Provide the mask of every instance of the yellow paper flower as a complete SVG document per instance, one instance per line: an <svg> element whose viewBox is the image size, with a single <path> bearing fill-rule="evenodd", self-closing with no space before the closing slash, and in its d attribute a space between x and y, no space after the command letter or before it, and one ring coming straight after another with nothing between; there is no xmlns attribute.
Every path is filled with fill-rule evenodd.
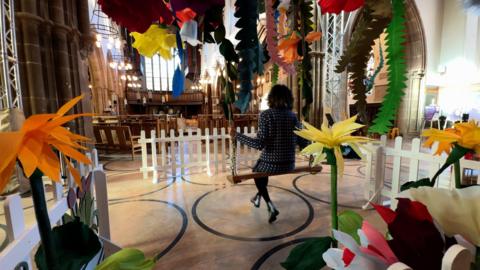
<svg viewBox="0 0 480 270"><path fill-rule="evenodd" d="M430 129L423 132L421 136L428 137L423 146L431 147L435 141L439 142L438 149L435 154L439 155L445 152L449 154L454 143L456 143L460 146L464 148L473 150L478 154L480 154L480 126L475 121L471 121L467 123L460 123L455 125L453 129L440 130L436 129Z"/></svg>
<svg viewBox="0 0 480 270"><path fill-rule="evenodd" d="M476 246L480 246L480 186L473 186L468 188L452 190L428 187L422 187L408 190L400 194L400 196L405 196L422 203L427 207L431 215L438 223L443 231L449 236L460 235Z"/></svg>
<svg viewBox="0 0 480 270"><path fill-rule="evenodd" d="M147 31L143 34L136 32L131 33L135 40L136 41L132 44L134 48L136 48L141 55L151 58L157 53L162 57L167 60L172 59L172 50L176 45L176 38L175 34L170 33L167 28L163 28L156 24L152 24Z"/></svg>
<svg viewBox="0 0 480 270"><path fill-rule="evenodd" d="M363 158L363 155L360 150L361 145L359 143L370 141L369 138L357 136L352 136L351 134L364 126L355 122L358 116L355 116L346 120L336 123L329 129L325 122L320 130L305 122L303 122L305 129L294 132L305 139L315 142L303 149L302 153L315 156L314 164L317 164L325 160L326 156L323 150L326 148L330 149L334 152L340 175L343 175L344 167L344 162L340 147L342 144L349 145L359 156Z"/></svg>
<svg viewBox="0 0 480 270"><path fill-rule="evenodd" d="M0 193L7 184L13 171L17 158L22 165L25 176L30 177L37 168L52 180L59 181L60 173L60 162L57 156L53 151L52 147L63 153L64 155L86 164L92 163L88 158L76 149L87 149L79 144L90 139L76 134L61 126L81 116L91 116L91 114L77 114L64 116L75 104L79 102L82 97L81 95L65 104L58 110L56 114L43 114L33 115L26 120L19 132L8 132L0 133ZM81 187L80 176L77 170L73 168L69 160L65 159L69 169L73 176L77 184Z"/></svg>

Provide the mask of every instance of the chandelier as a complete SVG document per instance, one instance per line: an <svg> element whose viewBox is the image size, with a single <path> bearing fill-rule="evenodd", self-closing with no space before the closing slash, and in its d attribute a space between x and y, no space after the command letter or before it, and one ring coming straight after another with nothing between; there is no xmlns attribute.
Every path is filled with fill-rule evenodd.
<svg viewBox="0 0 480 270"><path fill-rule="evenodd" d="M107 15L102 12L98 4L96 2L90 21L91 28L94 33L96 33L96 45L99 49L104 41L104 39L107 43L108 49L116 48L117 49L121 49L121 41L119 37L119 33L118 26L114 23L112 21Z"/></svg>

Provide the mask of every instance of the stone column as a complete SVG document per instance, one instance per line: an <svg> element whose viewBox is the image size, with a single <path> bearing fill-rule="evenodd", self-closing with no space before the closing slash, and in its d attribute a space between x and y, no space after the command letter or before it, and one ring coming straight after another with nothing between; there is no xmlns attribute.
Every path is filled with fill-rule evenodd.
<svg viewBox="0 0 480 270"><path fill-rule="evenodd" d="M69 51L67 43L67 35L72 29L65 25L65 8L62 0L52 0L49 5L51 18L54 24L52 35L52 44L55 61L55 69L59 104L64 104L73 98L73 88L70 73L70 66Z"/></svg>
<svg viewBox="0 0 480 270"><path fill-rule="evenodd" d="M421 130L421 124L423 117L423 112L425 93L423 78L424 78L424 73L423 69L411 71L409 75L408 87L400 107L397 118L397 125L400 129L400 133L405 137L418 137Z"/></svg>
<svg viewBox="0 0 480 270"><path fill-rule="evenodd" d="M44 19L38 16L37 0L22 0L17 6L16 18L17 22L17 35L21 42L17 42L19 51L20 78L21 78L24 109L26 116L38 113L46 113L48 108L46 97L46 92L42 69L42 60L40 38L40 24L44 23Z"/></svg>

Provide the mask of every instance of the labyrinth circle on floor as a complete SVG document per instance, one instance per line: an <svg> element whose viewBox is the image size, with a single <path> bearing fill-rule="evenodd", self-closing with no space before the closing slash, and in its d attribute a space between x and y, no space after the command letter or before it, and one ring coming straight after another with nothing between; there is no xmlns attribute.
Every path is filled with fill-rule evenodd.
<svg viewBox="0 0 480 270"><path fill-rule="evenodd" d="M173 203L161 200L147 199L123 201L110 203L110 219L112 224L122 224L121 231L116 231L114 225L112 228L112 240L124 247L131 247L138 248L142 250L153 250L157 260L166 254L178 243L185 233L188 225L188 220L187 215L183 208ZM148 206L148 213L142 211L144 204L156 204L156 206ZM161 250L157 252L158 243L164 243ZM143 226L137 226L140 221ZM137 209L137 211L132 211L132 209ZM146 224L150 224L150 226L145 226Z"/></svg>
<svg viewBox="0 0 480 270"><path fill-rule="evenodd" d="M293 183L294 188L301 194L311 199L324 203L330 204L330 174L323 172L314 175L306 174L301 175L294 178ZM344 173L343 179L337 181L338 189L338 206L355 209L361 209L364 202L363 191L363 176Z"/></svg>
<svg viewBox="0 0 480 270"><path fill-rule="evenodd" d="M312 237L310 238L304 238L294 239L294 240L283 243L269 250L260 257L254 264L251 269L252 270L260 270L265 263L272 257L276 255L278 255L282 257L283 261L285 261L288 256L288 250L286 250L288 247L300 244L311 239L315 239ZM271 266L267 268L267 269L271 269ZM278 253L283 253L282 252L286 254L280 254Z"/></svg>
<svg viewBox="0 0 480 270"><path fill-rule="evenodd" d="M249 199L257 193L255 185L247 184L243 184L215 190L205 193L196 200L192 208L192 216L194 220L200 227L209 232L220 237L240 241L269 241L281 239L297 234L309 226L313 220L314 212L312 205L303 197L297 193L281 187L269 185L269 192L272 200L280 212L277 221L272 224L268 224L268 214L264 199L262 200L260 208L255 208Z"/></svg>

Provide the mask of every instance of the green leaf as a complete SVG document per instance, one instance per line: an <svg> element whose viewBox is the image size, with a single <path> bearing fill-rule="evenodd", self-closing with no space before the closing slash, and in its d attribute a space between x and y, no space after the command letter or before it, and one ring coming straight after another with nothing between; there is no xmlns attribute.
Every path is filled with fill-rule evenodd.
<svg viewBox="0 0 480 270"><path fill-rule="evenodd" d="M355 239L358 244L360 244L360 238L358 234L358 230L361 229L363 223L363 219L359 214L355 212L350 210L346 210L338 215L339 229L341 231L351 236Z"/></svg>
<svg viewBox="0 0 480 270"><path fill-rule="evenodd" d="M63 270L80 269L90 261L101 249L101 245L97 235L86 225L80 222L78 218L76 220L53 228L52 233L54 244L56 259L58 268L54 270ZM48 270L46 264L43 247L41 244L35 255L35 262L39 270Z"/></svg>
<svg viewBox="0 0 480 270"><path fill-rule="evenodd" d="M217 44L218 44L222 43L225 39L226 32L225 28L223 24L222 24L218 26L214 33L215 40Z"/></svg>
<svg viewBox="0 0 480 270"><path fill-rule="evenodd" d="M146 259L144 253L137 249L130 248L126 248L119 251L113 254L107 258L99 265L94 270L149 270L154 268L155 262L151 259Z"/></svg>
<svg viewBox="0 0 480 270"><path fill-rule="evenodd" d="M434 183L429 179L431 178L424 178L417 181L410 181L402 185L401 185L400 189L402 192L409 189L421 187L433 187L434 185Z"/></svg>
<svg viewBox="0 0 480 270"><path fill-rule="evenodd" d="M406 89L407 73L405 50L406 33L405 14L406 13L404 0L393 0L393 17L387 29L386 41L387 45L388 81L387 93L385 96L380 109L369 131L373 133L385 134L389 132L392 126L404 95L404 90Z"/></svg>
<svg viewBox="0 0 480 270"><path fill-rule="evenodd" d="M281 265L284 269L291 270L316 270L320 269L326 265L325 261L323 259L322 254L324 253L331 247L333 240L331 237L322 237L309 240L295 247L290 253L286 261L281 263Z"/></svg>
<svg viewBox="0 0 480 270"><path fill-rule="evenodd" d="M469 152L473 150L462 147L457 144L455 144L445 163L437 172L432 179L433 184L432 186L435 184L436 180L442 172L448 168L450 166L459 160Z"/></svg>

